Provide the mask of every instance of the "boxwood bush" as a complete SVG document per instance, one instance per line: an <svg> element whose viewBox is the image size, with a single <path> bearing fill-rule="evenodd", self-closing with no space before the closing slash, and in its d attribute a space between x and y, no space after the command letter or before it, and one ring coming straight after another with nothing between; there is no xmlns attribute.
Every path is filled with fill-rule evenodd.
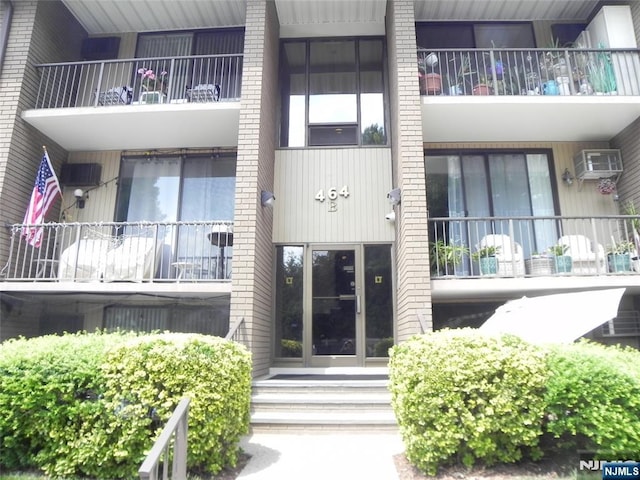
<svg viewBox="0 0 640 480"><path fill-rule="evenodd" d="M546 430L556 439L552 447L592 452L603 459L635 459L640 451L640 352L629 348L623 349L584 341L574 344L554 347L550 349L547 361L550 377L547 383L545 398L548 412Z"/></svg>
<svg viewBox="0 0 640 480"><path fill-rule="evenodd" d="M471 329L439 331L415 337L390 349L390 388L392 395L392 403L403 439L408 460L425 473L435 474L439 466L460 462L469 467L479 461L485 464L514 462L521 459L524 451L534 456L538 453L537 447L542 430L544 411L543 395L546 376L544 351L514 337L491 338L483 336Z"/></svg>
<svg viewBox="0 0 640 480"><path fill-rule="evenodd" d="M183 395L192 399L189 415L189 463L191 468L215 472L236 462L240 435L248 430L251 374L250 353L242 346L219 338L201 335L168 333L137 336L130 334L81 334L12 340L0 345L0 429L3 433L0 451L0 468L8 470L38 468L53 477L85 476L96 478L134 478L142 460Z"/></svg>

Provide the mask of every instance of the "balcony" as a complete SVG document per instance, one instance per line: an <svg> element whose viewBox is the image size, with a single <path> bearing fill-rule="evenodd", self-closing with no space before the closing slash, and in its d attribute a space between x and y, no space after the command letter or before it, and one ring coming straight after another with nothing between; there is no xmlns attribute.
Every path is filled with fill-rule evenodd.
<svg viewBox="0 0 640 480"><path fill-rule="evenodd" d="M640 116L640 49L525 49L429 50L419 49L417 53L423 118L423 138L425 142L484 141L502 142L545 141L608 141Z"/></svg>
<svg viewBox="0 0 640 480"><path fill-rule="evenodd" d="M23 229L30 226L20 224L10 225L10 244L8 260L0 273L0 281L4 282L3 290L21 291L27 289L31 291L88 291L98 293L118 291L152 292L180 290L190 292L229 293L232 274L233 223L229 222L115 222L93 223L47 223L42 228L42 239L39 247L30 246L22 236Z"/></svg>
<svg viewBox="0 0 640 480"><path fill-rule="evenodd" d="M433 300L505 298L521 295L552 293L582 289L626 287L628 292L640 293L640 262L638 255L640 217L621 215L602 217L532 216L516 217L465 217L433 218L429 220L429 231L432 291Z"/></svg>
<svg viewBox="0 0 640 480"><path fill-rule="evenodd" d="M37 95L31 109L22 112L23 119L69 151L146 149L151 148L202 148L237 145L243 55L209 55L199 56L156 58L142 58L96 62L79 62L37 65L39 80Z"/></svg>

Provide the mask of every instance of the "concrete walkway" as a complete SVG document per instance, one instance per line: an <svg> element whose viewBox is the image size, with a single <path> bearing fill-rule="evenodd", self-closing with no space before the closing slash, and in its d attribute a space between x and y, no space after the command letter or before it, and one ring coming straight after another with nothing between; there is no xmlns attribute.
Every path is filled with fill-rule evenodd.
<svg viewBox="0 0 640 480"><path fill-rule="evenodd" d="M271 434L263 433L250 435L242 439L241 446L252 458L240 474L237 480L350 480L366 478L368 480L397 480L398 476L394 465L393 456L405 451L399 433L330 433L312 432L295 434L275 433Z"/></svg>

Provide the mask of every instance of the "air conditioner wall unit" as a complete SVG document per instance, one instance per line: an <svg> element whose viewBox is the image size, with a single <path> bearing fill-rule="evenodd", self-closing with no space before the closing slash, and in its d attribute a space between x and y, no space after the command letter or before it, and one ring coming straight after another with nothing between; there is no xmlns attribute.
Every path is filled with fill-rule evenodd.
<svg viewBox="0 0 640 480"><path fill-rule="evenodd" d="M580 180L598 180L604 178L618 177L623 171L621 152L617 149L589 149L578 152L574 157L575 176Z"/></svg>

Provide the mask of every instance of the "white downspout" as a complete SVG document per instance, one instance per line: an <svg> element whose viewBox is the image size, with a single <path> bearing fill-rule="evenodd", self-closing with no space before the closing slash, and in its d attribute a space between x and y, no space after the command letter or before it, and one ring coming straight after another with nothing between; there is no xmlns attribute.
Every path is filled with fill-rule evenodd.
<svg viewBox="0 0 640 480"><path fill-rule="evenodd" d="M10 27L12 22L13 10L13 5L11 0L3 0L6 6L6 10L3 16L2 24L0 30L2 33L0 37L0 74L2 73L2 69L4 64L5 55L7 47Z"/></svg>

